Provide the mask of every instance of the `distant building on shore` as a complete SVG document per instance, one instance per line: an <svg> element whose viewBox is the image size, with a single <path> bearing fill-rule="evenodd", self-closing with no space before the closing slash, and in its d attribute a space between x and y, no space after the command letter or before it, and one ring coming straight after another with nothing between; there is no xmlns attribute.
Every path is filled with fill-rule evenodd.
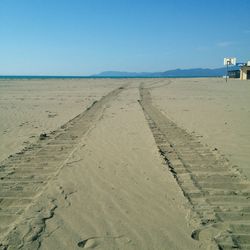
<svg viewBox="0 0 250 250"><path fill-rule="evenodd" d="M231 78L240 78L240 69L236 69L234 70L229 70L228 73L228 77Z"/></svg>
<svg viewBox="0 0 250 250"><path fill-rule="evenodd" d="M238 69L236 68L235 70L235 68L231 70L228 71L228 77L231 78L237 78L243 80L250 80L250 61L246 62L248 63L238 63L237 62L236 67L240 67Z"/></svg>
<svg viewBox="0 0 250 250"><path fill-rule="evenodd" d="M250 80L250 61L248 61L245 65L241 66L240 71L240 79L243 80Z"/></svg>

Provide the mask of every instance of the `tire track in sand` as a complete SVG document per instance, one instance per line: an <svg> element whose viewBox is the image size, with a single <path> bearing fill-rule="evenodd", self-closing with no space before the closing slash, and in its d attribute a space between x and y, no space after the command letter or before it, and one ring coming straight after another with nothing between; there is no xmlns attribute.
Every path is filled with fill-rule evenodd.
<svg viewBox="0 0 250 250"><path fill-rule="evenodd" d="M9 156L9 158L0 163L0 236L0 249L7 249L6 243L1 243L2 240L6 238L8 234L18 223L24 213L42 193L49 181L55 177L67 162L80 143L83 136L92 126L95 121L101 116L105 106L125 88L127 84L114 90L94 103L82 113L62 126L57 130L48 135L42 135L36 144L28 146L22 151L14 155ZM52 205L51 212L57 207ZM48 218L54 215L49 212ZM47 220L46 216L43 221Z"/></svg>
<svg viewBox="0 0 250 250"><path fill-rule="evenodd" d="M211 150L204 146L195 138L166 117L153 105L149 90L141 84L140 89L141 98L140 103L161 154L184 194L190 203L194 214L194 220L197 225L197 229L192 233L191 237L196 240L207 241L213 241L219 249L250 249L250 182L241 175L238 170L232 167L228 161L217 152Z"/></svg>

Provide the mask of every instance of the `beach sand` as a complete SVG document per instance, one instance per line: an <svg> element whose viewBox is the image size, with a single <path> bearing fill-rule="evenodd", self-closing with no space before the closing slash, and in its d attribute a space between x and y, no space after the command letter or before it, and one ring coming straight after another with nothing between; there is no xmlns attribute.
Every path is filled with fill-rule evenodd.
<svg viewBox="0 0 250 250"><path fill-rule="evenodd" d="M248 194L250 189L250 182L243 176L249 174L247 165L250 161L247 149L250 147L249 130L246 123L249 118L249 82L231 81L226 85L221 79L77 79L53 80L9 80L0 82L1 151L0 194L0 249L159 249L228 249L239 247L247 250L250 245L249 229L250 225ZM38 137L45 131L46 135Z"/></svg>
<svg viewBox="0 0 250 250"><path fill-rule="evenodd" d="M192 133L199 138L203 144L208 144L210 148L216 148L229 159L235 165L237 165L250 179L250 131L249 127L250 121L250 86L249 81L243 81L231 79L227 82L223 79L179 79L165 80L157 87L152 89L153 100L156 106L170 119L177 123L181 127Z"/></svg>
<svg viewBox="0 0 250 250"><path fill-rule="evenodd" d="M0 141L0 160L4 159L13 153L20 151L23 147L35 142L41 133L48 133L56 129L83 111L95 101L99 100L104 95L121 84L122 80L110 81L105 80L101 81L90 79L83 80L79 79L64 79L46 80L32 79L24 80L0 80Z"/></svg>

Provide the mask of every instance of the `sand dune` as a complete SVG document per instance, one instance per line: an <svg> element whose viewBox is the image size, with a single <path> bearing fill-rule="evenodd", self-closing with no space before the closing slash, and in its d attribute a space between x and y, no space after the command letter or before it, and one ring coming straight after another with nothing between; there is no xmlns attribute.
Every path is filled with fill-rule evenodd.
<svg viewBox="0 0 250 250"><path fill-rule="evenodd" d="M209 82L221 84L220 80L210 80L190 79L186 81L191 87L188 97L183 97L187 90L184 85L184 80L152 79L130 79L108 80L73 80L69 82L58 81L53 83L50 91L46 92L50 82L45 82L43 95L37 89L43 88L35 82L21 83L26 92L25 84L35 89L28 98L31 103L31 97L38 94L48 101L38 107L42 111L49 106L50 114L42 115L37 112L31 112L31 120L21 114L15 118L18 125L21 119L25 122L43 121L38 130L20 130L24 138L30 137L30 133L37 133L32 144L28 142L26 148L1 162L0 183L0 249L164 249L214 249L249 248L249 193L250 183L233 165L234 155L229 159L222 155L223 151L213 150L218 141L208 140L205 133L202 140L191 132L184 111L180 112L181 103L183 109L188 108L202 117L199 107L191 109L188 99L192 97L196 100L197 95L205 85L208 93L212 92L218 107L218 113L222 114L221 105L225 100L221 92L217 95L209 86ZM22 138L15 142L14 133L8 133L9 140L15 143L7 150L3 149L2 159L10 150L17 151L22 145ZM8 94L2 96L2 101L9 103L11 95L7 86L2 86ZM192 129L201 136L198 120L194 118ZM17 80L13 85L17 95L22 96ZM223 147L223 138L227 131L218 138L222 147L228 155L227 146ZM55 90L53 104L48 102L51 89ZM62 109L58 106L63 95L66 100ZM238 131L233 125L230 130L237 136ZM247 148L250 143L240 139L234 143L244 142ZM175 114L174 110L174 101L170 98L177 98ZM12 125L12 131L18 131L20 127ZM3 115L10 120L15 120L11 115ZM61 89L57 97L55 86ZM41 131L49 132L39 138ZM212 130L207 129L209 135L213 138ZM15 102L15 110L22 107ZM164 99L172 105L165 106ZM26 104L23 112L30 110ZM187 124L187 130L183 129L183 124ZM67 89L76 86L72 92ZM194 87L200 82L202 87ZM242 125L242 132L247 133Z"/></svg>

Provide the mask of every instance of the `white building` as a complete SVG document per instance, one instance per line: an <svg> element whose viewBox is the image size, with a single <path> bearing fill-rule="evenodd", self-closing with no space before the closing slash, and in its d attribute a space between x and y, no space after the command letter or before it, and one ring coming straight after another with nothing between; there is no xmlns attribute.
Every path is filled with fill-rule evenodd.
<svg viewBox="0 0 250 250"><path fill-rule="evenodd" d="M250 80L250 61L248 61L246 65L242 66L240 69L240 79L243 80Z"/></svg>

